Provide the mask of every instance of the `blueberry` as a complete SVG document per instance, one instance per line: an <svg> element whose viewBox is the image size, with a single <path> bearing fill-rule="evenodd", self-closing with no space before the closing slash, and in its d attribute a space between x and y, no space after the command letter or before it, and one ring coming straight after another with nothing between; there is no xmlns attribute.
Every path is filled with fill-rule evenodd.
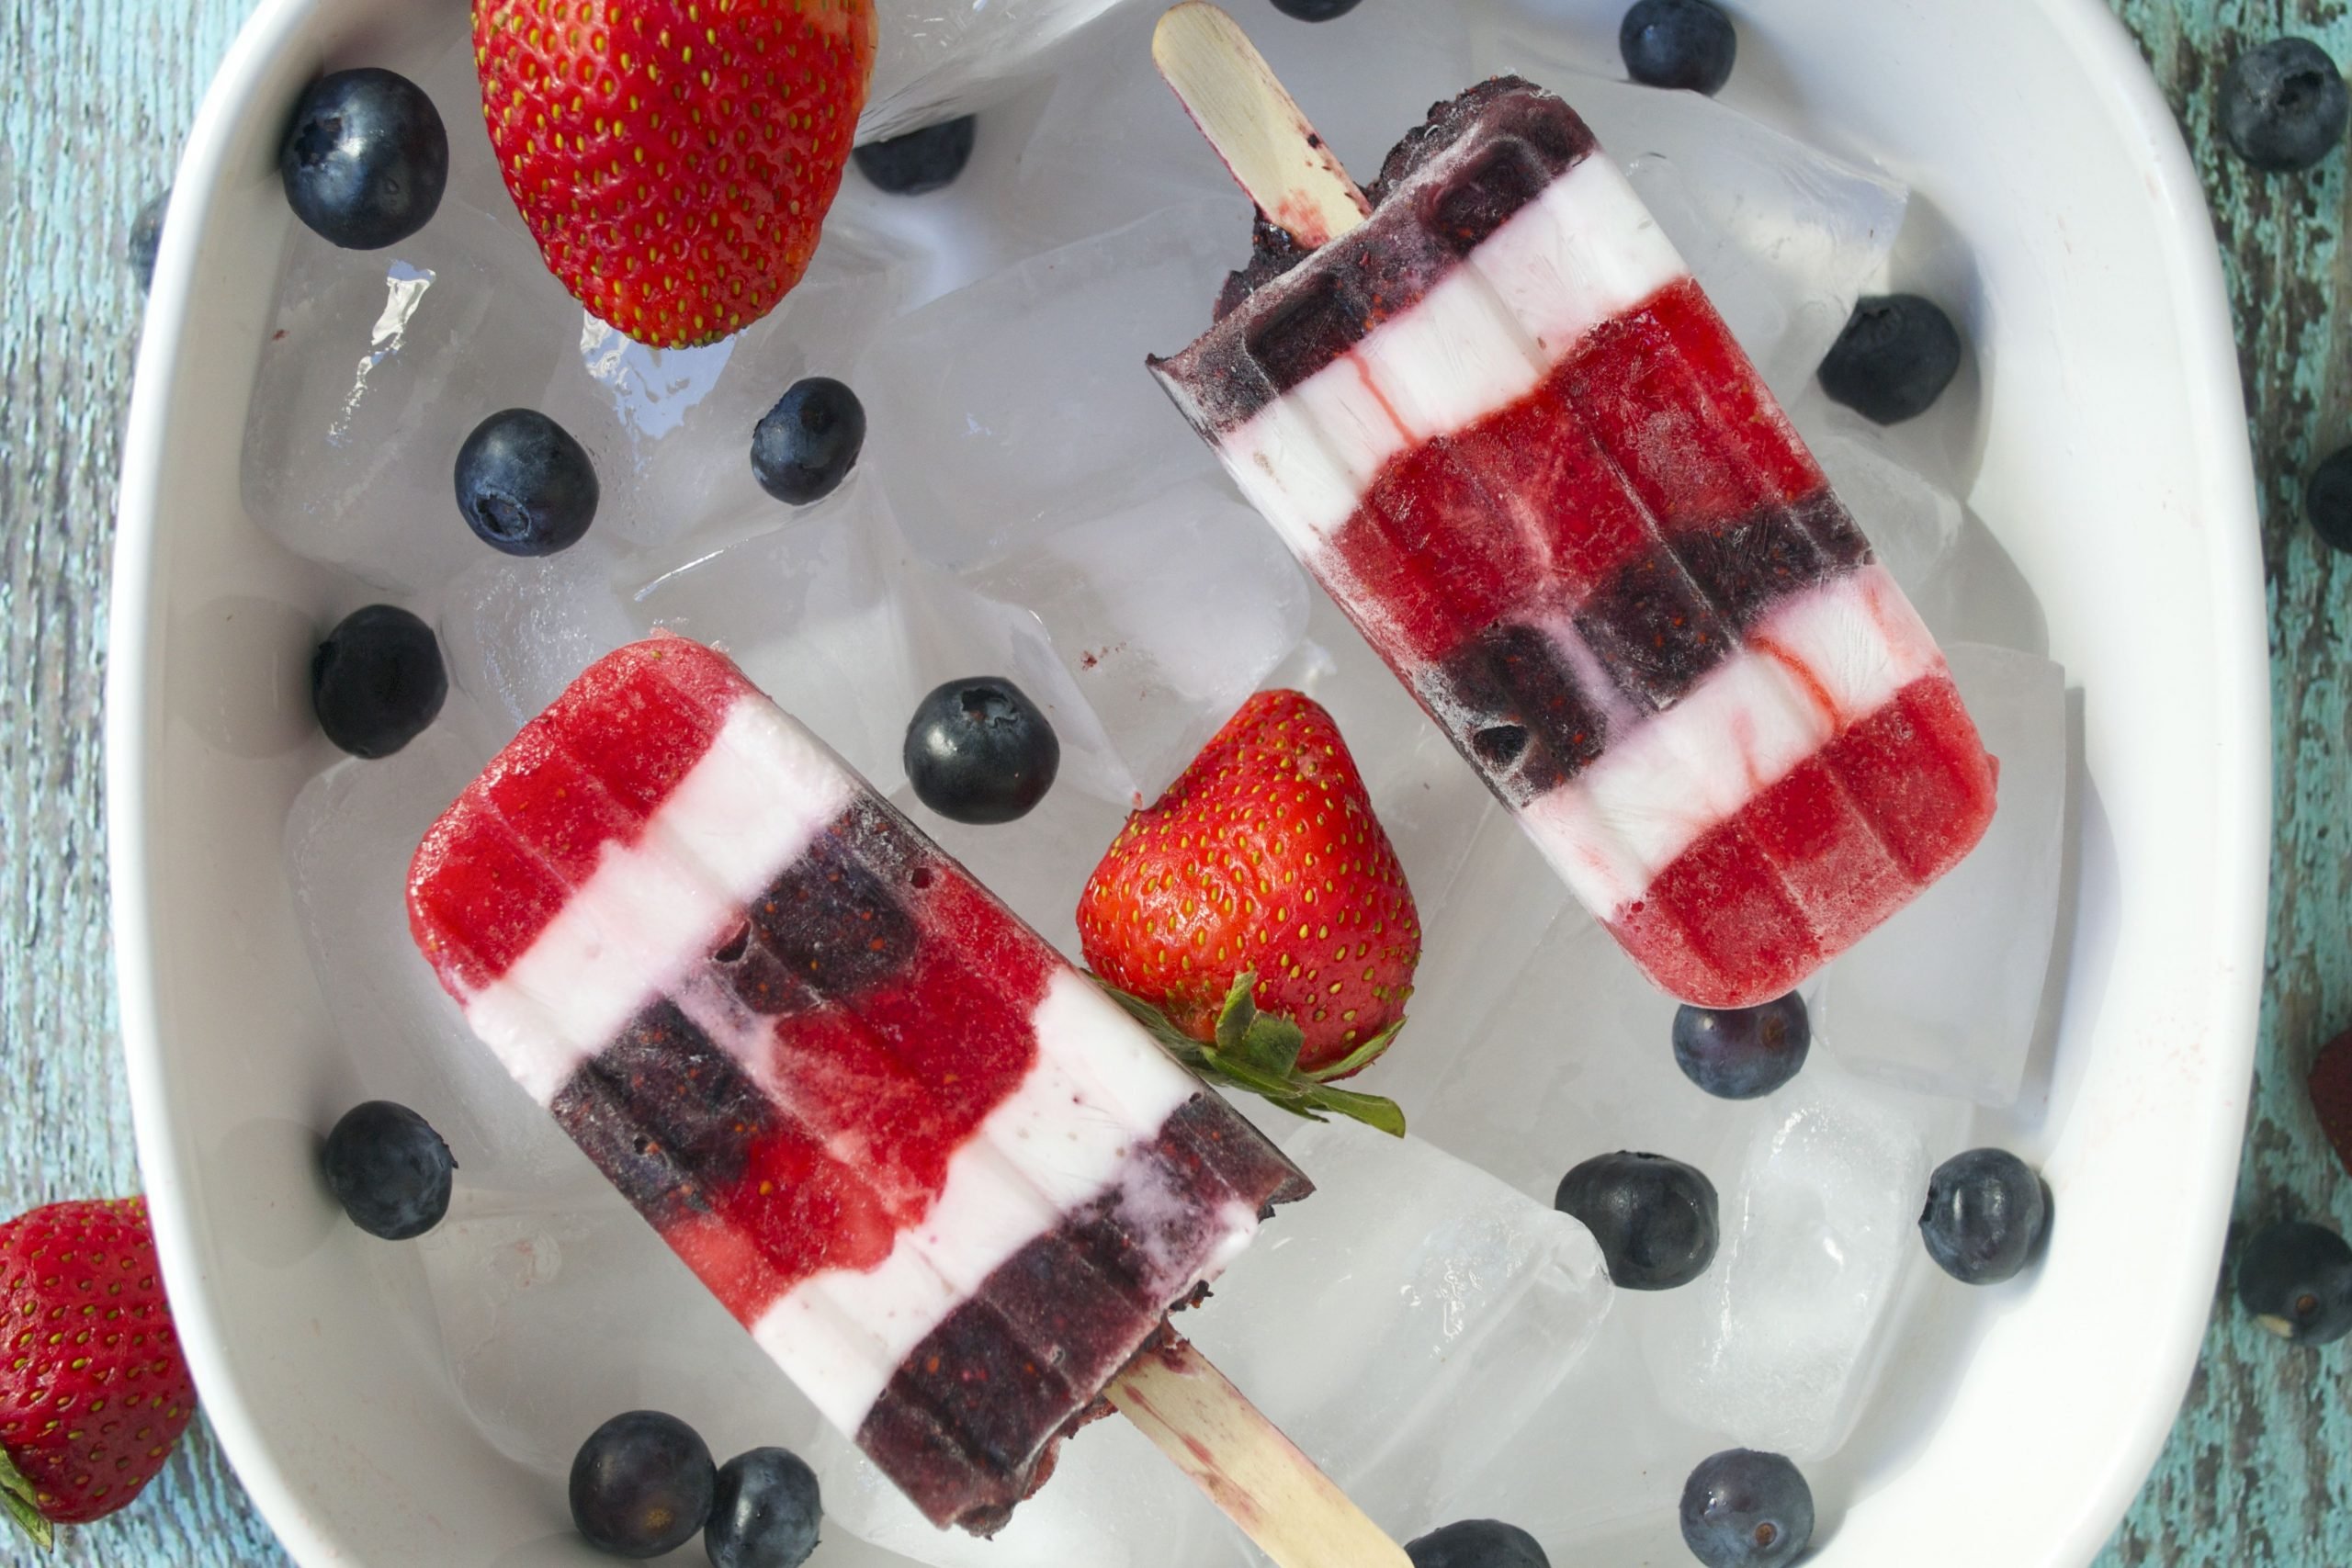
<svg viewBox="0 0 2352 1568"><path fill-rule="evenodd" d="M1451 1523L1408 1543L1404 1551L1415 1568L1549 1568L1549 1560L1534 1538L1517 1527L1487 1518Z"/></svg>
<svg viewBox="0 0 2352 1568"><path fill-rule="evenodd" d="M1686 1164L1655 1154L1621 1152L1590 1158L1569 1171L1558 1183L1555 1208L1577 1219L1592 1233L1604 1256L1612 1284L1626 1290L1657 1291L1681 1286L1704 1273L1718 1246L1717 1192L1706 1176Z"/></svg>
<svg viewBox="0 0 2352 1568"><path fill-rule="evenodd" d="M1654 87L1693 90L1711 96L1720 91L1734 72L1737 45L1734 26L1724 12L1708 0L1637 0L1622 21L1619 38L1622 57L1633 81Z"/></svg>
<svg viewBox="0 0 2352 1568"><path fill-rule="evenodd" d="M477 426L461 446L453 469L457 506L476 536L497 550L518 557L546 557L579 542L596 516L601 492L594 464L584 448L556 422L537 411L516 408L495 412Z"/></svg>
<svg viewBox="0 0 2352 1568"><path fill-rule="evenodd" d="M339 623L314 652L311 669L314 712L326 736L342 750L363 758L383 758L399 751L432 723L440 711L447 691L447 676L437 642L430 627L410 611L379 604L355 611Z"/></svg>
<svg viewBox="0 0 2352 1568"><path fill-rule="evenodd" d="M447 183L449 150L444 125L430 98L413 82L388 70L367 68L336 73L313 85L300 99L279 156L279 173L295 215L322 237L343 248L369 251L391 245L421 231L436 210Z"/></svg>
<svg viewBox="0 0 2352 1568"><path fill-rule="evenodd" d="M926 807L949 819L968 824L1001 824L1024 817L1048 792L1057 773L1061 749L1050 724L1015 683L1003 678L984 676L942 684L923 699L908 728L902 759L914 792Z"/></svg>
<svg viewBox="0 0 2352 1568"><path fill-rule="evenodd" d="M752 1450L733 1459L718 1471L714 1500L705 1535L704 1549L714 1568L800 1568L818 1544L820 1506L819 1481L813 1471L792 1452L773 1447Z"/></svg>
<svg viewBox="0 0 2352 1568"><path fill-rule="evenodd" d="M2335 1233L2314 1224L2292 1222L2276 1224L2256 1234L2244 1245L2237 1266L2237 1290L2241 1302L2266 1329L2298 1343L2325 1344L2352 1332L2352 1248Z"/></svg>
<svg viewBox="0 0 2352 1568"><path fill-rule="evenodd" d="M1884 426L1899 423L1919 415L1933 404L1957 374L1962 353L1962 339L1951 318L1935 303L1913 294L1861 298L1849 321L1819 367L1818 378L1826 396Z"/></svg>
<svg viewBox="0 0 2352 1568"><path fill-rule="evenodd" d="M2239 57L2225 72L2221 85L2219 116L2221 131L2232 148L2255 167L2269 171L2298 171L2315 164L2344 139L2352 107L2342 75L2327 53L2308 39L2281 38Z"/></svg>
<svg viewBox="0 0 2352 1568"><path fill-rule="evenodd" d="M800 506L819 501L837 489L857 461L867 429L864 406L852 389L834 378L808 377L793 385L753 429L750 461L756 479L773 498Z"/></svg>
<svg viewBox="0 0 2352 1568"><path fill-rule="evenodd" d="M1747 1009L1706 1010L1686 1005L1678 1010L1672 1028L1673 1049L1678 1065L1693 1084L1712 1096L1730 1100L1750 1100L1771 1093L1791 1080L1804 1066L1811 1044L1808 1014L1802 997L1792 992L1773 1001Z"/></svg>
<svg viewBox="0 0 2352 1568"><path fill-rule="evenodd" d="M1702 1462L1688 1477L1679 1505L1680 1528L1686 1544L1705 1568L1780 1568L1799 1557L1809 1544L1815 1520L1811 1489L1795 1465L1780 1454L1742 1449L1718 1452Z"/></svg>
<svg viewBox="0 0 2352 1568"><path fill-rule="evenodd" d="M1313 23L1331 20L1351 12L1361 0L1272 0L1275 8L1284 15L1299 20Z"/></svg>
<svg viewBox="0 0 2352 1568"><path fill-rule="evenodd" d="M2038 1174L2014 1155L1996 1148L1978 1148L1951 1157L1933 1172L1919 1225L1928 1252L1947 1273L1966 1284L1992 1284L2013 1278L2037 1256L2048 1234L2053 1207L2047 1188Z"/></svg>
<svg viewBox="0 0 2352 1568"><path fill-rule="evenodd" d="M2324 543L2336 549L2352 553L2352 446L2346 446L2330 455L2314 470L2307 485L2304 507L2312 526Z"/></svg>
<svg viewBox="0 0 2352 1568"><path fill-rule="evenodd" d="M344 1114L328 1135L322 1158L328 1188L355 1224L366 1232L387 1240L406 1240L428 1232L445 1216L450 1198L455 1162L446 1143L422 1115L390 1100L372 1100L359 1104Z"/></svg>
<svg viewBox="0 0 2352 1568"><path fill-rule="evenodd" d="M127 245L127 258L143 291L151 288L172 190L167 186L142 207L134 218Z"/></svg>
<svg viewBox="0 0 2352 1568"><path fill-rule="evenodd" d="M858 169L867 181L885 193L910 196L923 194L948 186L961 175L976 147L976 118L968 115L854 148L853 156Z"/></svg>
<svg viewBox="0 0 2352 1568"><path fill-rule="evenodd" d="M702 1529L713 1507L717 1474L707 1446L695 1430L678 1418L661 1412L639 1410L615 1416L597 1428L578 1450L570 1472L569 1499L575 1526L591 1545L614 1555L639 1559L658 1556L680 1547Z"/></svg>

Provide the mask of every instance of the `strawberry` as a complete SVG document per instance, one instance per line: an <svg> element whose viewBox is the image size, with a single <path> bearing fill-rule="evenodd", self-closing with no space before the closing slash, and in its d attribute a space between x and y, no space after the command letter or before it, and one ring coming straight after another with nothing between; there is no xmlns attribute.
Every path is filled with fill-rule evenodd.
<svg viewBox="0 0 2352 1568"><path fill-rule="evenodd" d="M2319 1125L2348 1173L2352 1173L2352 1030L2348 1030L2324 1044L2318 1053L2307 1080L2308 1089Z"/></svg>
<svg viewBox="0 0 2352 1568"><path fill-rule="evenodd" d="M1364 1112L1353 1100L1385 1107L1376 1119L1401 1122L1386 1101L1320 1088L1359 1071L1389 1045L1400 1026L1420 951L1419 921L1405 875L1338 729L1325 709L1296 691L1253 694L1155 804L1132 815L1084 886L1077 912L1083 955L1099 976L1132 1001L1165 1039L1188 1043L1187 1059L1295 1108ZM1236 1069L1272 1082L1244 1082Z"/></svg>
<svg viewBox="0 0 2352 1568"><path fill-rule="evenodd" d="M168 1311L143 1198L69 1201L39 1207L0 1226L0 1317L6 1325L6 1358L0 1374L0 1506L46 1546L51 1522L82 1523L107 1515L129 1503L160 1470L194 1412L195 1393Z"/></svg>
<svg viewBox="0 0 2352 1568"><path fill-rule="evenodd" d="M805 272L850 153L876 44L872 0L473 0L474 40L486 124L507 186L552 271L594 315L649 347L689 346L724 338L770 311Z"/></svg>

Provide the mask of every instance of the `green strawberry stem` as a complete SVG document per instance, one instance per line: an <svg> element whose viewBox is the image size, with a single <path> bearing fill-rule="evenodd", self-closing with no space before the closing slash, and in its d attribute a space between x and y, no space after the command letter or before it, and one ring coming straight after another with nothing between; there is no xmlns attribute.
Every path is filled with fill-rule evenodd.
<svg viewBox="0 0 2352 1568"><path fill-rule="evenodd" d="M1332 1087L1329 1080L1362 1067L1381 1054L1394 1039L1400 1023L1380 1032L1342 1061L1316 1071L1302 1071L1297 1065L1303 1040L1301 1029L1287 1018L1261 1012L1254 1002L1255 973L1238 976L1219 1013L1213 1042L1203 1043L1179 1031L1158 1007L1102 982L1097 982L1178 1059L1205 1079L1258 1094L1279 1108L1309 1120L1325 1121L1332 1114L1346 1115L1399 1138L1407 1132L1404 1113L1395 1102L1383 1097Z"/></svg>
<svg viewBox="0 0 2352 1568"><path fill-rule="evenodd" d="M0 1503L12 1519L30 1536L37 1546L45 1551L53 1547L55 1528L38 1509L36 1490L32 1483L25 1477L4 1450L0 1450Z"/></svg>

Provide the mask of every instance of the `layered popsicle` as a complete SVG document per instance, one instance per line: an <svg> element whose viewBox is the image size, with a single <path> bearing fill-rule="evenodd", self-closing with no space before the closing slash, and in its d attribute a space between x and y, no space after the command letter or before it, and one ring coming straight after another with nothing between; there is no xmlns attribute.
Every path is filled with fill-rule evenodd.
<svg viewBox="0 0 2352 1568"><path fill-rule="evenodd" d="M679 637L658 637L601 659L503 750L428 832L414 859L408 897L413 938L477 1032L811 1399L934 1520L987 1533L1049 1472L1054 1442L1096 1414L1108 1382L1249 1242L1270 1205L1305 1195L1308 1183L1250 1124L1163 1053L1135 1022L718 654Z"/></svg>
<svg viewBox="0 0 2352 1568"><path fill-rule="evenodd" d="M1752 1005L1789 990L1967 854L1991 820L1996 774L1933 641L1669 243L1570 107L1523 80L1498 77L1440 106L1389 154L1363 222L1308 252L1262 220L1254 258L1227 287L1212 330L1153 370L1244 491L1524 826L1574 891L1661 987L1705 1006Z"/></svg>

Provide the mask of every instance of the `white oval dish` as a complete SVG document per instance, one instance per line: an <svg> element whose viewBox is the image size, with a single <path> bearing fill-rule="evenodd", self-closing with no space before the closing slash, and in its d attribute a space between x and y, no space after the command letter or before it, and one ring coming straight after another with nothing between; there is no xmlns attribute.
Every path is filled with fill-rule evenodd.
<svg viewBox="0 0 2352 1568"><path fill-rule="evenodd" d="M1742 106L1868 150L1903 175L1967 249L1906 255L1909 270L1965 308L1984 384L1972 499L2045 606L2051 650L2083 690L2081 867L2052 1088L2004 1129L2045 1165L2062 1216L2033 1286L1990 1293L1966 1363L1897 1372L1918 1409L1891 1459L1848 1454L1817 1481L1834 1529L1812 1562L2075 1568L2096 1554L2158 1452L2197 1352L2233 1191L2260 987L2269 801L2267 644L2255 504L2226 301L2198 180L2134 46L2098 0L1781 0L1747 26L1755 60L1732 94ZM350 591L273 545L244 516L237 471L249 389L288 216L273 167L281 108L322 61L367 58L453 24L454 6L387 6L375 0L265 0L220 73L188 142L151 300L127 444L112 616L107 756L117 964L142 1166L177 1319L212 1422L264 1514L302 1563L549 1564L599 1561L570 1537L559 1497L485 1442L456 1405L398 1297L309 1175L316 1135L363 1086L314 1045L324 1028L278 852L288 806L320 762L302 664L313 628ZM1537 5L1607 37L1615 0ZM820 1565L897 1561L851 1543L828 1543ZM1949 1528L1952 1496L1979 1499L1965 1537Z"/></svg>

